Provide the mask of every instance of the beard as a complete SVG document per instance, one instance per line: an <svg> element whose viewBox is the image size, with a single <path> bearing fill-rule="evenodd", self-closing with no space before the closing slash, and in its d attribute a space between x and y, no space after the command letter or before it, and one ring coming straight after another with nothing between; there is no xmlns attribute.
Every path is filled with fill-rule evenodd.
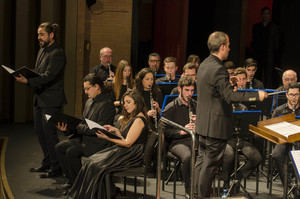
<svg viewBox="0 0 300 199"><path fill-rule="evenodd" d="M39 44L41 48L44 48L48 46L50 42L49 40L45 41L39 41Z"/></svg>

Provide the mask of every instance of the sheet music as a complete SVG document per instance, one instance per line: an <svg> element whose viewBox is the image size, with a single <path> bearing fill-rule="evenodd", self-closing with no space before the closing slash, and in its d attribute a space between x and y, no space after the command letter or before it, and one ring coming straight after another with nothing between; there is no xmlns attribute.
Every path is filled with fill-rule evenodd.
<svg viewBox="0 0 300 199"><path fill-rule="evenodd" d="M16 71L4 65L0 65L11 74L15 72Z"/></svg>
<svg viewBox="0 0 300 199"><path fill-rule="evenodd" d="M89 128L90 129L97 128L102 129L106 131L106 129L104 127L97 123L91 120L85 118L87 124Z"/></svg>
<svg viewBox="0 0 300 199"><path fill-rule="evenodd" d="M45 114L45 117L47 121L52 117L51 115L47 114Z"/></svg>
<svg viewBox="0 0 300 199"><path fill-rule="evenodd" d="M269 125L266 125L265 128L267 128L284 136L287 137L294 134L299 133L300 133L300 127L296 125L286 122L282 122L278 123Z"/></svg>
<svg viewBox="0 0 300 199"><path fill-rule="evenodd" d="M300 180L300 150L293 150L295 151L290 151L290 153L292 157L294 165L297 171L298 177Z"/></svg>

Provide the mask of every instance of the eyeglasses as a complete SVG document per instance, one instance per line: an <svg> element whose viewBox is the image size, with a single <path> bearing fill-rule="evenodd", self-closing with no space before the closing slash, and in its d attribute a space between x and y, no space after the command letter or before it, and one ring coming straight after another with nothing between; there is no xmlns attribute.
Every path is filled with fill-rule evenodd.
<svg viewBox="0 0 300 199"><path fill-rule="evenodd" d="M84 91L88 91L92 86L88 87L83 88Z"/></svg>
<svg viewBox="0 0 300 199"><path fill-rule="evenodd" d="M288 81L293 82L297 80L294 78L284 78L284 81Z"/></svg>
<svg viewBox="0 0 300 199"><path fill-rule="evenodd" d="M288 96L291 97L299 97L300 94L299 93L295 94L289 93Z"/></svg>
<svg viewBox="0 0 300 199"><path fill-rule="evenodd" d="M151 62L160 62L160 60L148 60Z"/></svg>

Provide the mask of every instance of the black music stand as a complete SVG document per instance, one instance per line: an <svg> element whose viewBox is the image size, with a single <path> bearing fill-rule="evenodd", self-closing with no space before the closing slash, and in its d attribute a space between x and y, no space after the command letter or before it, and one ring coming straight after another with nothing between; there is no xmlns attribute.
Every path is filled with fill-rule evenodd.
<svg viewBox="0 0 300 199"><path fill-rule="evenodd" d="M158 85L163 95L166 96L164 95L169 95L171 92L173 88L177 87L178 83L179 82L157 82L156 84Z"/></svg>
<svg viewBox="0 0 300 199"><path fill-rule="evenodd" d="M250 134L249 129L249 124L256 125L261 115L261 111L260 110L257 110L253 111L234 111L233 114L233 118L235 122L234 127L234 136L235 134L237 140L235 144L235 150L234 148L235 154L234 167L234 171L231 175L232 178L233 176L232 183L229 188L227 193L226 196L229 196L234 189L233 188L241 187L243 192L251 199L252 197L249 192L248 193L246 189L241 183L239 178L238 180L237 172L246 164L244 163L238 166L239 160L239 147L241 136L246 134Z"/></svg>

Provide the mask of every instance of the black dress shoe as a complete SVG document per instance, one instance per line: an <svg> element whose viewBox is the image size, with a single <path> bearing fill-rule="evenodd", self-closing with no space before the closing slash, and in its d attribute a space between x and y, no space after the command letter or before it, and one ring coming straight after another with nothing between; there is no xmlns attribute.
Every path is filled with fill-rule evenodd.
<svg viewBox="0 0 300 199"><path fill-rule="evenodd" d="M40 178L51 178L61 176L62 174L61 170L49 170L48 172L40 175Z"/></svg>
<svg viewBox="0 0 300 199"><path fill-rule="evenodd" d="M38 168L30 168L30 172L48 172L49 168L48 166L42 166Z"/></svg>

